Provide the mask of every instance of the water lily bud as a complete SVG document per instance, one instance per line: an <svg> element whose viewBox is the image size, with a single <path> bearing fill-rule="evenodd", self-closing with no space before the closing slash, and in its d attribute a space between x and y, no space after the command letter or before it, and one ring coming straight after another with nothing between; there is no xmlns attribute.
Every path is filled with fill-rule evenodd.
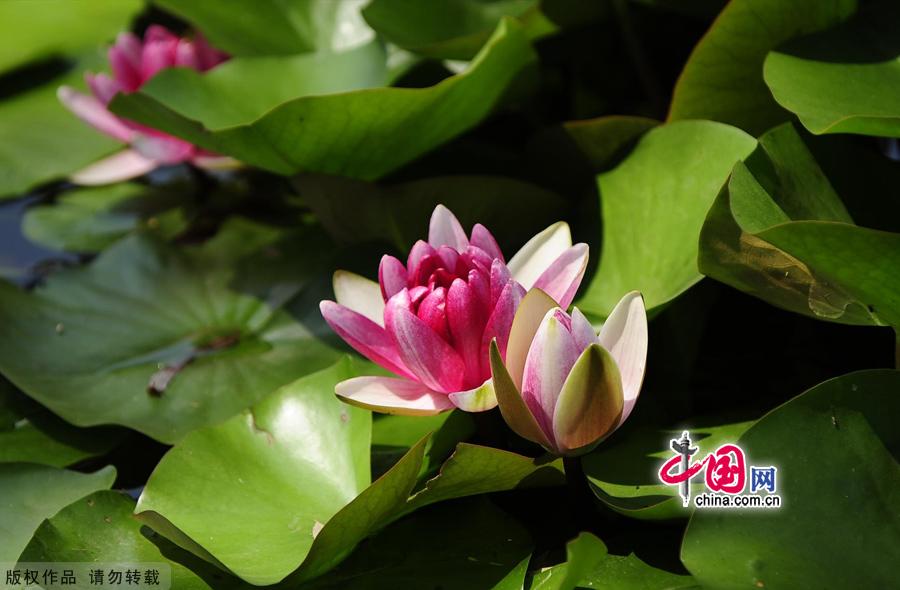
<svg viewBox="0 0 900 590"><path fill-rule="evenodd" d="M483 411L497 406L490 375L489 348L493 340L500 356L504 357L515 312L527 289L536 286L544 290L557 306L565 308L571 303L586 268L588 253L587 244L572 245L567 224L557 223L531 239L507 264L492 234L482 225L476 224L468 237L456 217L441 204L432 213L428 241L417 241L404 262L389 255L382 258L376 283L350 272L338 271L333 281L337 302L324 301L319 305L325 319L339 336L364 356L398 376L394 377L360 377L340 383L335 392L347 402L377 411L406 414L433 414L456 407L466 411Z"/></svg>
<svg viewBox="0 0 900 590"><path fill-rule="evenodd" d="M631 292L624 296L616 306L598 335L580 311L575 307L570 315L564 312L551 297L539 289L532 289L523 298L512 323L505 359L498 346L492 345L490 354L495 393L504 419L516 433L558 455L575 455L586 452L622 425L631 413L640 391L646 364L648 335L646 313L640 292Z"/></svg>

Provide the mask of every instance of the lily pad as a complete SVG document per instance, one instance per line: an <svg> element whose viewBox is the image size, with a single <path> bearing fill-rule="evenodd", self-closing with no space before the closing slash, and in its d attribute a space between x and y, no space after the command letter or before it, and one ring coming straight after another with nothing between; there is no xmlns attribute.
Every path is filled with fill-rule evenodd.
<svg viewBox="0 0 900 590"><path fill-rule="evenodd" d="M101 427L79 428L67 423L19 392L5 379L0 378L0 463L21 462L63 467L77 463L87 458L102 455L117 446L123 438L125 430Z"/></svg>
<svg viewBox="0 0 900 590"><path fill-rule="evenodd" d="M226 11L218 0L153 0L156 4L192 23L204 33L213 45L233 55L288 55L308 52L346 49L372 40L375 34L365 22L359 12L364 0L231 0Z"/></svg>
<svg viewBox="0 0 900 590"><path fill-rule="evenodd" d="M900 433L893 422L900 411L900 371L873 370L853 373L824 382L765 415L739 439L743 450L759 465L777 465L777 490L784 500L779 509L743 511L695 511L686 532L682 548L682 561L703 587L789 589L801 587L858 588L890 587L897 580L900 548L896 538L900 529L900 465Z"/></svg>
<svg viewBox="0 0 900 590"><path fill-rule="evenodd" d="M446 590L468 590L474 588L490 590L520 590L523 586L531 551L531 540L527 531L516 521L496 508L484 498L462 500L427 508L392 525L365 542L343 563L333 571L303 587L311 590L352 588L356 589L439 588Z"/></svg>
<svg viewBox="0 0 900 590"><path fill-rule="evenodd" d="M413 0L374 0L364 7L363 15L368 23L386 39L411 52L434 58L460 60L470 60L488 39L502 17L517 17L530 28L535 28L545 32L553 31L554 27L541 13L538 0L448 0L438 3L424 3Z"/></svg>
<svg viewBox="0 0 900 590"><path fill-rule="evenodd" d="M67 175L114 151L120 144L90 127L61 105L56 95L58 86L67 85L81 89L85 87L83 76L85 70L95 70L103 61L99 52L91 52L83 56L72 69L42 85L0 101L0 198L12 197L40 183ZM12 2L30 6L29 10L36 13L31 2Z"/></svg>
<svg viewBox="0 0 900 590"><path fill-rule="evenodd" d="M173 237L185 229L187 222L181 210L175 208L182 199L182 195L172 192L155 190L134 183L121 183L106 187L80 189L67 192L59 197L55 203L33 207L27 211L22 221L22 230L30 240L51 249L88 253L101 251L129 232L140 229L156 232L165 240Z"/></svg>
<svg viewBox="0 0 900 590"><path fill-rule="evenodd" d="M489 114L518 73L536 58L520 26L505 19L466 71L427 88L377 88L312 96L305 92L295 92L291 101L281 92L281 102L272 102L267 86L286 87L284 71L273 66L256 87L235 74L252 72L253 64L240 67L228 63L204 76L185 69L172 69L159 74L138 93L117 96L111 104L113 112L177 136L205 148L281 174L292 174L302 171L334 174L363 179L377 179L475 125ZM317 75L328 76L334 68L325 63L312 66ZM334 60L345 54L334 54Z"/></svg>
<svg viewBox="0 0 900 590"><path fill-rule="evenodd" d="M67 0L41 0L37 3L33 0L6 0L0 4L0 36L4 41L0 49L0 73L33 61L81 52L85 49L110 41L121 31L127 29L130 21L143 7L141 0L124 0L113 2L102 0L82 0L71 2Z"/></svg>
<svg viewBox="0 0 900 590"><path fill-rule="evenodd" d="M74 574L81 583L87 584L93 566L103 564L128 564L140 569L142 583L146 569L161 569L160 578L170 580L172 588L201 589L231 587L226 575L199 561L200 568L207 577L206 581L174 559L175 555L189 562L198 560L189 554L181 553L150 533L146 537L140 523L132 517L134 501L121 493L112 491L99 491L85 497L64 508L41 525L20 558L20 562L43 563L51 562L72 564ZM157 547L153 542L162 542L164 549Z"/></svg>
<svg viewBox="0 0 900 590"><path fill-rule="evenodd" d="M84 474L43 465L24 463L0 464L0 501L3 517L0 521L0 561L5 563L16 562L38 528L45 519L50 517L69 504L96 491L111 488L116 474L114 467L106 467L92 474Z"/></svg>
<svg viewBox="0 0 900 590"><path fill-rule="evenodd" d="M699 264L701 272L780 307L818 319L858 325L900 325L900 234L864 228L854 225L840 200L794 129L787 125L775 129L760 138L760 146L753 157L735 167L731 177L710 210L701 233Z"/></svg>
<svg viewBox="0 0 900 590"><path fill-rule="evenodd" d="M752 152L756 141L739 129L710 121L683 121L658 127L647 132L627 158L614 169L598 176L604 228L599 268L576 306L594 315L606 317L624 294L632 290L641 290L648 310L664 305L686 290L702 278L696 266L698 236L707 211L735 163Z"/></svg>
<svg viewBox="0 0 900 590"><path fill-rule="evenodd" d="M631 430L628 435L605 444L582 458L582 465L593 492L607 506L624 515L643 520L662 520L683 518L689 515L689 510L683 507L676 487L661 483L657 475L660 467L672 454L668 442L679 437L685 428L664 430L646 429ZM688 428L700 456L704 456L725 443L733 442L752 425L751 421L718 426L704 427L692 426Z"/></svg>
<svg viewBox="0 0 900 590"><path fill-rule="evenodd" d="M542 570L533 576L530 590L573 590L577 588L586 588L608 590L674 590L699 588L691 577L672 573L650 566L633 554L626 556L610 555L604 543L598 538L590 533L582 533L567 544L567 559L565 563Z"/></svg>
<svg viewBox="0 0 900 590"><path fill-rule="evenodd" d="M805 127L814 133L855 133L888 137L900 137L900 52L896 31L900 23L900 9L895 2L880 2L863 6L856 18L834 29L798 40L769 53L765 61L764 77L776 101L786 109L796 114Z"/></svg>
<svg viewBox="0 0 900 590"><path fill-rule="evenodd" d="M819 0L732 0L722 11L691 54L677 82L669 111L669 120L709 119L731 124L757 135L778 124L790 120L790 115L775 102L762 77L762 66L768 52L789 39L832 27L853 14L857 5L857 0L839 0L824 3Z"/></svg>
<svg viewBox="0 0 900 590"><path fill-rule="evenodd" d="M285 251L271 248L240 258L217 259L204 254L204 249L176 249L146 234L135 234L116 243L87 267L59 272L30 294L0 283L0 371L23 391L71 423L82 426L113 423L128 426L164 442L174 442L196 427L223 421L283 385L335 362L340 353L326 343L327 327L316 317L303 317L300 324L283 306L318 284L313 280L322 270L315 256L306 256L302 266L293 258L291 279L256 284L262 292L252 295L232 288L242 264L260 269L279 265ZM298 239L308 247L321 244L321 236L306 234Z"/></svg>

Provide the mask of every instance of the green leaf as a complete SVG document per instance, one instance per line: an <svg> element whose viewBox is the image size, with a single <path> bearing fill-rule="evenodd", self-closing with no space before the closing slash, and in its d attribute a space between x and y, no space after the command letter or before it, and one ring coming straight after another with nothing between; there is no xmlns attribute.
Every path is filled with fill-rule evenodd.
<svg viewBox="0 0 900 590"><path fill-rule="evenodd" d="M163 458L146 485L136 509L140 517L148 516L151 527L158 516L198 543L229 570L252 584L263 585L278 582L299 565L325 522L369 484L370 470L368 453L371 435L371 413L341 403L334 394L334 386L340 381L357 375L347 358L330 368L303 378L283 388L223 424L192 432Z"/></svg>
<svg viewBox="0 0 900 590"><path fill-rule="evenodd" d="M497 590L520 590L523 586L531 549L530 535L522 526L483 498L461 500L429 508L399 521L365 542L338 568L307 585L303 589L356 589L439 588L446 590L492 589Z"/></svg>
<svg viewBox="0 0 900 590"><path fill-rule="evenodd" d="M502 17L518 18L531 27L547 32L555 28L540 13L537 0L447 0L437 3L424 3L413 0L373 0L363 9L363 16L374 29L388 40L403 48L418 54L434 58L464 60L471 59L488 39Z"/></svg>
<svg viewBox="0 0 900 590"><path fill-rule="evenodd" d="M780 307L818 319L860 325L900 325L900 235L856 226L800 138L789 124L775 129L760 138L760 146L746 164L738 164L709 212L701 234L699 264L701 272Z"/></svg>
<svg viewBox="0 0 900 590"><path fill-rule="evenodd" d="M199 28L213 45L233 55L251 56L264 55L288 55L315 51L342 50L374 39L374 34L359 13L362 0L230 0L225 10L219 0L153 0L156 4L190 22Z"/></svg>
<svg viewBox="0 0 900 590"><path fill-rule="evenodd" d="M142 0L124 0L113 2L102 0L81 0L74 2L67 0L42 0L38 5L32 0L4 0L0 5L0 36L3 40L0 50L0 73L26 64L32 61L74 53L80 53L83 49L113 40L117 33L126 29L132 17L143 8Z"/></svg>
<svg viewBox="0 0 900 590"><path fill-rule="evenodd" d="M169 576L173 588L200 589L228 587L226 575L199 561L206 581L179 562L197 560L175 548L151 532L145 536L145 530L132 514L134 501L120 493L112 491L98 491L75 502L64 508L41 525L21 557L21 562L63 562L85 564L82 568L75 567L74 572L80 583L87 584L93 565L116 564L150 565L167 564L171 569Z"/></svg>
<svg viewBox="0 0 900 590"><path fill-rule="evenodd" d="M87 429L79 428L67 423L16 390L7 380L0 378L0 463L22 462L61 467L71 465L87 458L105 454L120 443L124 436L124 431L110 428L99 427Z"/></svg>
<svg viewBox="0 0 900 590"><path fill-rule="evenodd" d="M698 588L691 577L671 573L648 565L633 554L626 556L610 555L602 541L590 533L581 533L578 537L567 544L567 562L541 571L533 576L530 590L572 590L576 588L586 588L610 590L675 590L693 588Z"/></svg>
<svg viewBox="0 0 900 590"><path fill-rule="evenodd" d="M372 453L373 473L379 475L385 472L400 459L420 440L427 435L431 435L425 452L426 459L423 463L419 477L434 475L441 464L452 452L457 444L469 438L475 432L475 425L471 413L456 410L431 416L416 416L373 414Z"/></svg>
<svg viewBox="0 0 900 590"><path fill-rule="evenodd" d="M577 306L593 314L606 317L625 293L632 290L641 290L648 310L667 304L702 278L696 267L698 237L705 216L718 191L735 162L747 156L753 149L755 141L739 129L708 121L686 121L664 125L646 133L628 157L614 169L598 176L604 226L600 265Z"/></svg>
<svg viewBox="0 0 900 590"><path fill-rule="evenodd" d="M58 86L69 85L84 91L83 71L95 69L103 61L98 51L85 56L67 73L43 85L0 101L0 197L12 197L36 185L71 173L114 151L119 143L86 124L65 108L56 97ZM7 6L5 1L0 6Z"/></svg>
<svg viewBox="0 0 900 590"><path fill-rule="evenodd" d="M734 511L696 510L686 532L681 554L684 564L704 587L728 589L763 587L773 590L803 587L858 588L889 587L896 582L900 551L896 533L900 528L900 465L900 434L895 423L900 410L900 371L874 370L853 373L824 382L767 414L741 437L740 443L751 465L774 465L778 467L776 485L784 503L779 509Z"/></svg>
<svg viewBox="0 0 900 590"><path fill-rule="evenodd" d="M630 148L647 132L661 123L653 119L633 116L606 116L587 120L571 121L564 124L565 130L588 160L593 170L597 172L607 169L620 158L625 150Z"/></svg>
<svg viewBox="0 0 900 590"><path fill-rule="evenodd" d="M302 97L272 104L266 86L285 85L284 72L277 68L270 70L275 78L256 88L234 73L251 69L253 64L228 69L229 63L205 76L179 69L164 71L138 93L116 96L111 109L123 116L180 137L205 148L281 174L292 174L302 171L328 173L364 179L378 178L477 124L490 113L516 75L536 58L520 26L505 20L483 50L466 71L429 88L379 88ZM317 72L334 70L325 63L314 65Z"/></svg>
<svg viewBox="0 0 900 590"><path fill-rule="evenodd" d="M864 6L857 17L837 28L790 43L768 54L764 67L764 77L776 101L786 109L796 114L805 127L814 133L853 133L900 138L900 62L896 31L900 23L900 8L894 2L880 2Z"/></svg>
<svg viewBox="0 0 900 590"><path fill-rule="evenodd" d="M436 205L443 204L452 210L466 229L478 222L489 228L499 243L523 243L564 214L567 203L559 195L535 185L515 179L499 176L461 175L427 178L387 186L332 176L316 175L300 175L293 181L304 202L310 206L328 232L341 242L376 240L391 242L401 251L408 251L416 241L426 235L429 217ZM514 209L518 212L514 217L509 213ZM507 252L508 259L514 252Z"/></svg>
<svg viewBox="0 0 900 590"><path fill-rule="evenodd" d="M677 488L663 483L658 479L658 471L663 462L671 456L670 441L680 436L685 428L676 428L661 430L647 428L627 431L620 437L613 438L582 458L582 465L593 492L604 504L619 513L642 520L665 520L686 517L689 513L682 505ZM752 421L714 426L690 426L690 432L701 457L726 443L733 442L752 425Z"/></svg>
<svg viewBox="0 0 900 590"><path fill-rule="evenodd" d="M731 124L757 135L774 126L790 119L790 115L778 106L762 78L763 61L770 50L792 38L831 27L850 16L856 9L857 0L837 0L830 2L815 0L732 0L718 16L709 30L694 49L686 64L676 85L669 113L669 120L694 119L709 119Z"/></svg>
<svg viewBox="0 0 900 590"><path fill-rule="evenodd" d="M31 294L5 284L0 284L0 370L20 389L68 421L81 426L112 423L128 426L164 442L174 442L196 427L222 421L285 384L334 362L340 354L323 340L332 336L309 300L325 296L318 279L323 265L312 252L324 253L321 236L306 231L296 239L306 254L302 265L290 254L291 274L269 282L255 281L252 290L240 282L245 265L258 274L286 263L287 251L273 247L238 259L216 260L199 249L176 249L142 233L129 236L101 254L89 267L57 272ZM294 316L282 307L289 302L302 302L303 315Z"/></svg>
<svg viewBox="0 0 900 590"><path fill-rule="evenodd" d="M134 183L119 183L111 186L73 190L60 195L56 203L29 208L22 221L22 230L29 240L51 249L90 253L101 251L126 234L138 229L156 232L165 240L173 237L185 229L187 222L182 211L174 208L184 197L176 192L149 189L145 186Z"/></svg>
<svg viewBox="0 0 900 590"><path fill-rule="evenodd" d="M0 504L3 516L0 520L0 562L16 562L42 522L69 504L95 491L110 488L115 480L115 468L108 466L92 474L83 474L47 466L25 463L0 464Z"/></svg>

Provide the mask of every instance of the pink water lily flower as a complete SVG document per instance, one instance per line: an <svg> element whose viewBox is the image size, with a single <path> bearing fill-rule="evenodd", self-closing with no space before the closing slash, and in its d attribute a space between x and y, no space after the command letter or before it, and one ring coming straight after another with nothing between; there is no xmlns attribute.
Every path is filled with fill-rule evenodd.
<svg viewBox="0 0 900 590"><path fill-rule="evenodd" d="M172 164L188 161L201 165L218 165L223 159L204 151L189 143L148 127L118 117L107 110L107 105L117 93L131 93L138 90L161 70L173 67L185 67L205 72L228 58L225 54L212 48L199 33L192 39L178 37L162 26L152 25L147 30L142 40L130 32L121 33L107 54L113 75L87 73L85 77L92 95L83 94L67 86L59 87L58 94L60 101L76 115L103 133L131 147L96 163L73 175L71 179L80 184L90 185L110 183L142 175L163 164Z"/></svg>
<svg viewBox="0 0 900 590"><path fill-rule="evenodd" d="M588 253L587 244L572 245L568 225L560 222L537 234L507 264L494 238L484 226L476 224L468 237L456 217L444 205L437 205L431 217L428 240L415 243L405 264L393 256L382 257L378 283L345 271L335 273L334 288L337 302L323 301L319 306L326 321L351 347L398 377L359 377L339 383L335 393L349 403L382 412L421 415L434 414L457 407L467 411L482 411L495 407L488 350L493 339L503 357L514 314L527 289L537 285L562 308L570 305L586 269Z"/></svg>
<svg viewBox="0 0 900 590"><path fill-rule="evenodd" d="M521 436L539 444L556 455L577 455L588 451L623 424L631 413L640 392L646 364L648 337L646 314L642 296L637 292L628 293L621 299L597 335L583 314L575 307L570 315L559 308L550 296L534 288L523 299L512 324L505 360L497 344L491 346L491 361L494 385L502 415L511 428Z"/></svg>

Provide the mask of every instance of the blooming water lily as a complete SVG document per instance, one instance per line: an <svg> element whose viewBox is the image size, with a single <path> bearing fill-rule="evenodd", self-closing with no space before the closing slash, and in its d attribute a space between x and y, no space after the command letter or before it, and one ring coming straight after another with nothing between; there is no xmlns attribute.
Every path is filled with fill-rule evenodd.
<svg viewBox="0 0 900 590"><path fill-rule="evenodd" d="M173 67L185 67L205 72L228 58L225 54L212 48L199 33L192 39L178 37L160 25L153 25L148 28L142 41L132 33L121 33L108 53L112 75L87 73L85 77L93 95L83 94L67 86L59 87L58 95L63 104L79 117L106 135L127 144L131 147L92 165L73 175L73 181L86 185L110 183L142 175L161 165L189 161L199 165L215 164L225 159L206 152L189 143L148 127L117 117L106 108L116 93L130 93L138 90L161 70Z"/></svg>
<svg viewBox="0 0 900 590"><path fill-rule="evenodd" d="M491 363L496 394L503 417L515 432L559 455L576 455L587 451L622 425L631 413L640 391L646 364L648 338L646 314L642 296L637 291L626 294L614 308L598 335L583 314L575 307L570 315L564 312L550 296L537 288L526 293L513 320L505 357L497 344L491 346Z"/></svg>
<svg viewBox="0 0 900 590"><path fill-rule="evenodd" d="M527 289L538 286L556 305L566 309L573 299L585 271L589 250L585 243L572 245L569 229L566 223L556 223L534 237L507 263L491 232L477 223L468 237L456 217L445 207L439 204L432 214L427 242L419 240L412 248L405 264L391 255L382 257L377 282L340 270L334 276L334 289L337 302L324 301L319 305L326 321L351 347L398 377L364 376L340 382L335 392L348 403L383 412L428 415L457 407L467 411L482 411L497 406L490 378L489 348L493 340L502 359L515 313Z"/></svg>

